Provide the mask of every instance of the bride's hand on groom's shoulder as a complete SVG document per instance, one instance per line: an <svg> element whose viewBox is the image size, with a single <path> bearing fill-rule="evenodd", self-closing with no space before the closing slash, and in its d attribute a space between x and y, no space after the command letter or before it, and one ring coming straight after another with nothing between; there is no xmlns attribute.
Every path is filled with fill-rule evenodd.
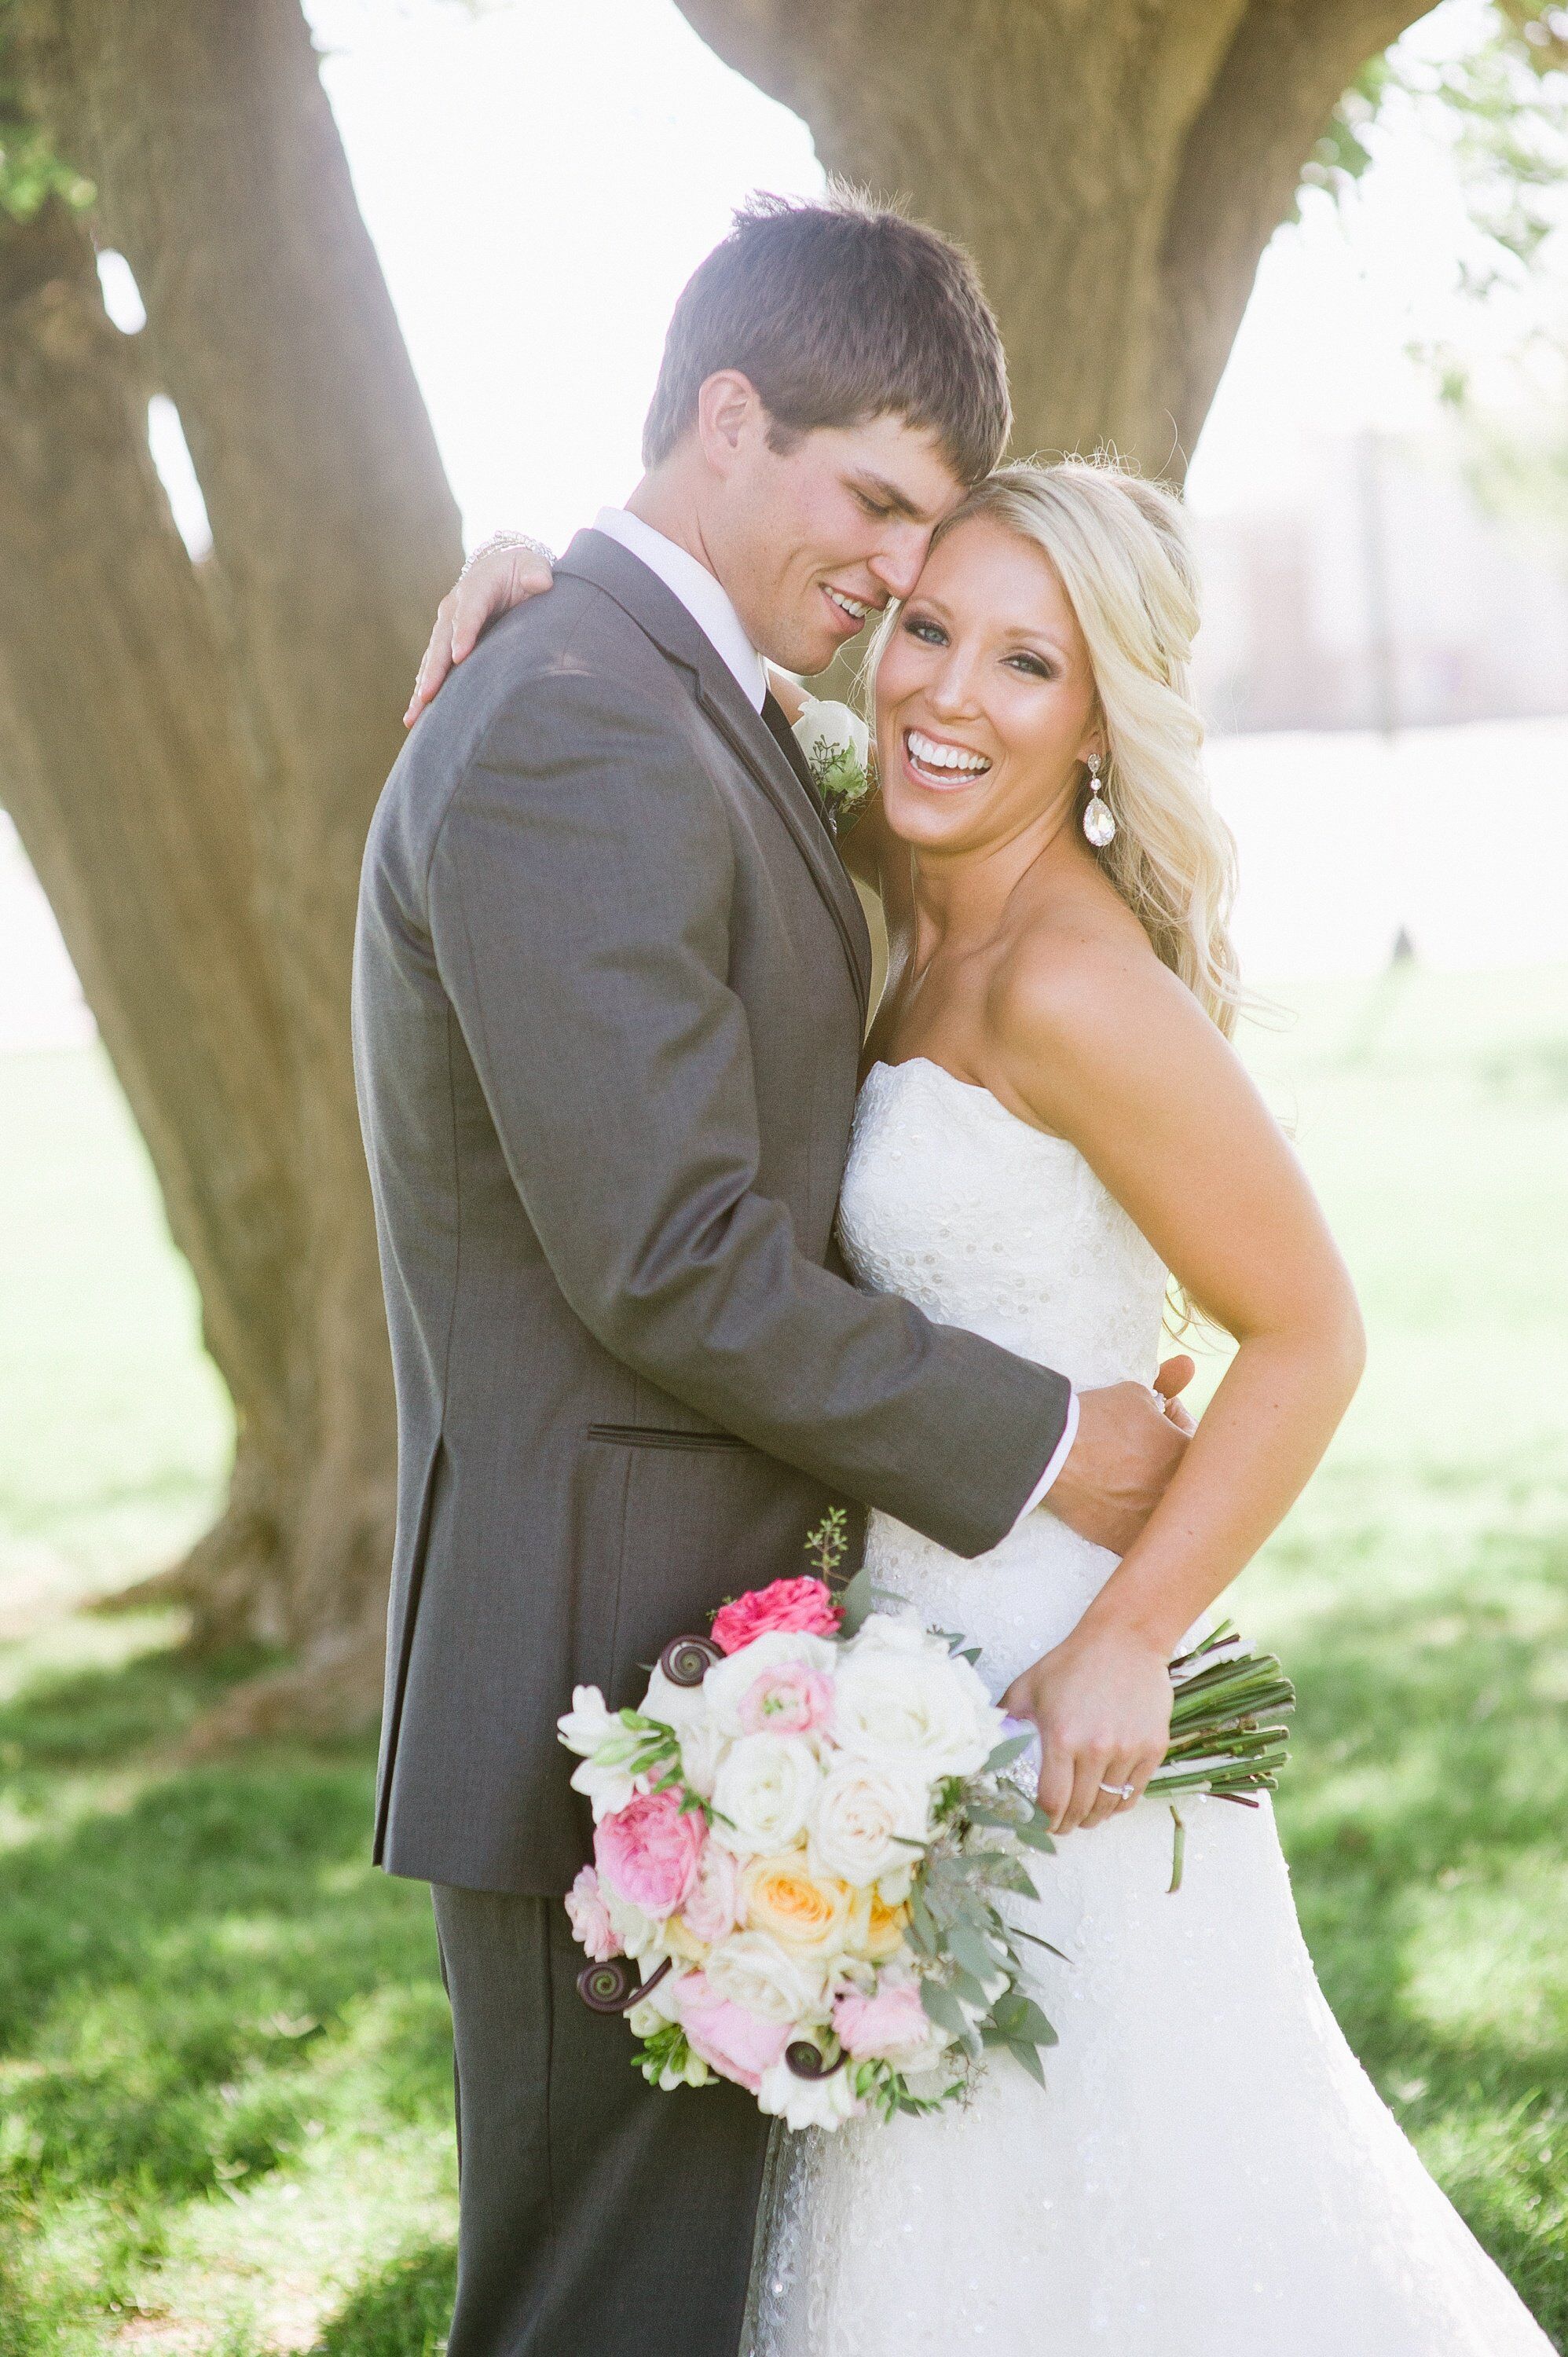
<svg viewBox="0 0 1568 2357"><path fill-rule="evenodd" d="M1162 1499L1183 1458L1194 1425L1177 1396L1195 1372L1193 1360L1182 1354L1162 1366L1155 1387L1126 1382L1079 1393L1079 1429L1069 1455L1047 1496L1048 1510L1082 1536L1120 1555L1126 1553Z"/></svg>
<svg viewBox="0 0 1568 2357"><path fill-rule="evenodd" d="M1167 1748L1173 1694L1165 1652L1139 1633L1086 1618L1070 1636L1015 1681L1002 1700L1006 1712L1032 1721L1040 1732L1042 1749L1037 1801L1057 1834L1094 1826L1139 1799Z"/></svg>
<svg viewBox="0 0 1568 2357"><path fill-rule="evenodd" d="M408 727L433 700L447 674L471 652L489 622L510 608L551 588L554 576L547 557L538 549L515 540L498 540L477 550L440 604L403 724Z"/></svg>

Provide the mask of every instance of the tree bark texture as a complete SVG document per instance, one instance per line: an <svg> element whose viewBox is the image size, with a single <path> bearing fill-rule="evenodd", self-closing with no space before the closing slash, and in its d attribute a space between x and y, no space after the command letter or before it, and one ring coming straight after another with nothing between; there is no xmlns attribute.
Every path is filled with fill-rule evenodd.
<svg viewBox="0 0 1568 2357"><path fill-rule="evenodd" d="M224 1576L194 1597L203 1634L281 1634L276 1536L288 1485L288 1273L296 1257L290 1107L269 956L257 922L250 770L207 597L176 529L147 448L145 388L135 347L104 316L92 248L80 221L54 200L26 226L0 216L0 762L6 802L56 915L154 1164L173 1235L197 1276L207 1340L236 1405L244 1546L223 1545ZM224 1522L226 1543L240 1537L239 1518Z"/></svg>
<svg viewBox="0 0 1568 2357"><path fill-rule="evenodd" d="M1426 10L1423 0L678 0L684 16L722 59L807 120L829 171L893 197L966 245L977 262L1009 347L1019 452L1090 451L1108 442L1150 472L1181 479L1239 326L1263 247L1289 209L1300 173L1337 99L1361 65Z"/></svg>
<svg viewBox="0 0 1568 2357"><path fill-rule="evenodd" d="M393 1411L372 1225L353 1093L348 1006L355 897L363 833L401 737L398 717L436 603L461 560L458 520L295 0L15 0L17 59L37 113L99 190L96 232L128 259L146 308L146 372L178 408L208 508L215 545L199 584L222 683L209 723L242 752L236 794L248 816L247 902L262 956L282 1082L280 1227L288 1241L274 1298L287 1340L277 1402L289 1448L273 1631L300 1652L300 1667L242 1701L234 1724L369 1715L376 1700L393 1492ZM260 1042L243 1027L229 1036L235 1068L249 1072ZM179 626L160 612L146 624L183 650ZM192 833L212 823L186 792ZM256 1509L237 1495L236 1512L252 1529ZM199 959L185 987L205 988Z"/></svg>

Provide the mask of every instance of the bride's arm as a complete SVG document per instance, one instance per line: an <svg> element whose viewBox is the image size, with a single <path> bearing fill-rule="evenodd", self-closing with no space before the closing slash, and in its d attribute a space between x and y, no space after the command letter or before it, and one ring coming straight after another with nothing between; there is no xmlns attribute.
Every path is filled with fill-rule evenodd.
<svg viewBox="0 0 1568 2357"><path fill-rule="evenodd" d="M1237 1340L1238 1351L1163 1500L1070 1636L1014 1684L1007 1706L1040 1726L1044 1752L1040 1800L1059 1830L1100 1822L1118 1805L1101 1787L1133 1783L1140 1795L1167 1742L1171 1694L1166 1666L1182 1636L1273 1533L1318 1463L1356 1389L1364 1361L1364 1332L1348 1273L1296 1158L1233 1052L1183 985L1144 951L1092 944L1041 960L1015 979L1000 1016L1004 1070L1037 1120L1074 1143L1196 1301Z"/></svg>
<svg viewBox="0 0 1568 2357"><path fill-rule="evenodd" d="M420 664L403 725L409 727L432 700L450 671L471 652L489 623L513 606L553 587L553 561L542 544L519 533L498 533L471 554L455 584L440 602L427 648Z"/></svg>
<svg viewBox="0 0 1568 2357"><path fill-rule="evenodd" d="M441 601L403 723L409 727L435 697L446 676L472 651L489 623L511 608L553 587L553 575L550 555L541 544L516 533L503 533L484 544L470 555L453 587ZM883 854L891 840L883 819L879 795L872 794L852 823L840 828L837 846L849 871L874 890L882 890ZM768 665L769 685L793 725L810 699L796 677Z"/></svg>

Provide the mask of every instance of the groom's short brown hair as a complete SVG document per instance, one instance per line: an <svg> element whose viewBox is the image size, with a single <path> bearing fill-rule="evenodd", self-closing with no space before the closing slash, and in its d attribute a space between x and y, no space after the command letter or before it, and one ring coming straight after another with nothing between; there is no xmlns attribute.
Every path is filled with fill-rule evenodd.
<svg viewBox="0 0 1568 2357"><path fill-rule="evenodd" d="M848 189L835 188L819 201L757 194L737 211L731 232L700 264L676 303L643 436L643 463L650 468L667 457L693 423L701 383L722 369L737 369L752 381L780 436L892 414L935 434L961 481L974 482L993 470L1005 447L1012 417L1001 337L969 256L941 235Z"/></svg>

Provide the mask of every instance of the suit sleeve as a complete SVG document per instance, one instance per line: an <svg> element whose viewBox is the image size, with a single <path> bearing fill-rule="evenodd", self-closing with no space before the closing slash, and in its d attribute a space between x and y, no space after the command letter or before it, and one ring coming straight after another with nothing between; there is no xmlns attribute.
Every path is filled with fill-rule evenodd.
<svg viewBox="0 0 1568 2357"><path fill-rule="evenodd" d="M626 683L564 670L526 682L499 713L450 800L429 866L426 904L435 952L524 1207L560 1287L575 1312L610 1353L723 1427L967 1556L994 1545L1017 1518L1064 1429L1069 1394L1065 1379L958 1329L935 1324L897 1297L863 1293L800 1254L786 1208L757 1191L758 1126L746 1016L727 983L734 850L722 803L674 726Z"/></svg>

